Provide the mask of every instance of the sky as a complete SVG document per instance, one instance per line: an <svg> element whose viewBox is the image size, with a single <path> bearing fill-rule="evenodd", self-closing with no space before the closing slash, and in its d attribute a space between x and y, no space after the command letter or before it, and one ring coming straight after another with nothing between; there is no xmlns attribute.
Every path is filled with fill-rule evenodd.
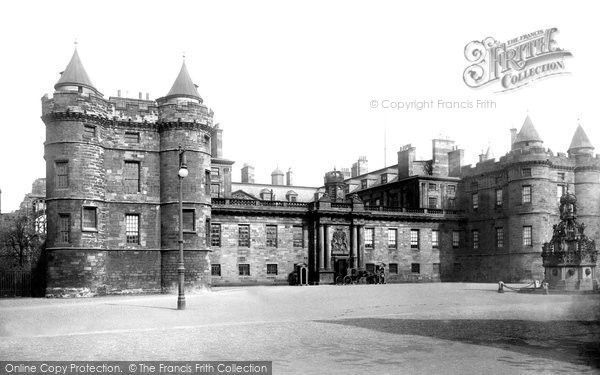
<svg viewBox="0 0 600 375"><path fill-rule="evenodd" d="M122 95L137 98L138 92L149 93L152 99L166 95L178 73L185 53L188 70L206 104L215 111L215 119L224 130L223 154L234 162L234 181L240 181L240 169L245 162L255 166L256 183L269 183L271 170L292 168L296 185L321 186L325 171L349 167L361 156L367 156L370 171L396 163L398 149L407 143L417 147L418 159L431 159L431 139L440 137L449 138L465 151L465 164L475 164L479 153L490 145L497 158L510 150L510 128L520 128L528 113L547 147L556 152L566 152L579 120L594 145L600 147L600 114L597 103L600 80L598 73L597 18L593 2L522 1L480 2L308 1L112 1L92 2L60 1L4 1L0 6L0 84L0 188L2 192L2 213L16 209L36 178L45 177L44 145L45 127L41 119L41 96L53 93L53 86L70 60L76 39L79 55L93 83L107 98L122 90ZM520 89L498 94L497 87L470 88L463 82L463 72L469 64L464 55L465 46L472 41L492 37L503 42L537 30L558 27L555 39L559 47L574 54L564 61L567 74L536 81ZM433 108L419 110L383 108L384 103L434 100ZM493 101L492 108L437 107L439 102L460 102Z"/></svg>

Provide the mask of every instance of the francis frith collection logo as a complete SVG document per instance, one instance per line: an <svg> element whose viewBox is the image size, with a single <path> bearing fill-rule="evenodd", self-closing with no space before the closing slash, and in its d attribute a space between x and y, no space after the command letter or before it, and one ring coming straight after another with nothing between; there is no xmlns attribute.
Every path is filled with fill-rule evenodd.
<svg viewBox="0 0 600 375"><path fill-rule="evenodd" d="M564 58L572 56L569 51L559 48L555 38L558 31L557 27L535 31L512 39L505 42L500 42L491 37L486 38L480 41L473 41L467 44L464 51L465 57L471 65L466 68L463 75L463 80L469 87L477 88L498 83L500 87L497 92L512 90L519 88L539 79L568 73L565 69Z"/></svg>

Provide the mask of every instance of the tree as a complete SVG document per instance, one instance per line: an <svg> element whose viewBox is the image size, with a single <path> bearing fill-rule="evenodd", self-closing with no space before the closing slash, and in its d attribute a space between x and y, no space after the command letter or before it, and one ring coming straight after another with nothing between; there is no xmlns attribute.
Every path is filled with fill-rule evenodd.
<svg viewBox="0 0 600 375"><path fill-rule="evenodd" d="M2 255L15 267L19 269L29 269L33 268L41 256L46 237L45 224L45 216L44 212L34 212L18 211L3 220L0 235L0 245L2 248Z"/></svg>

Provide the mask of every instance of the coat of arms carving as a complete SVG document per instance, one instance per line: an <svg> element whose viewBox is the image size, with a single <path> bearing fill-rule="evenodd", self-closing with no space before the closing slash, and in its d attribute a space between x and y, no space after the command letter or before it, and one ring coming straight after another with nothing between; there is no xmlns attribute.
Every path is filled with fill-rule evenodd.
<svg viewBox="0 0 600 375"><path fill-rule="evenodd" d="M331 249L332 253L343 254L348 254L348 248L346 232L342 228L337 228L333 233L331 243Z"/></svg>

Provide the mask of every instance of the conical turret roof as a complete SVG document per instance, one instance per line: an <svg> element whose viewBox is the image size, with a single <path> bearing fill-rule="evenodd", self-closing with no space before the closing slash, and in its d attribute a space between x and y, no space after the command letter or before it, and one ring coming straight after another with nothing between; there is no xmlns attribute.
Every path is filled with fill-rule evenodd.
<svg viewBox="0 0 600 375"><path fill-rule="evenodd" d="M543 142L537 131L534 126L528 114L527 116L521 128L521 129L517 135L514 143L527 142Z"/></svg>
<svg viewBox="0 0 600 375"><path fill-rule="evenodd" d="M570 145L569 150L581 148L594 148L587 135L581 125L579 124L575 132Z"/></svg>
<svg viewBox="0 0 600 375"><path fill-rule="evenodd" d="M169 92L166 97L187 97L203 101L198 93L196 86L193 82L189 74L186 66L185 61L183 61L181 69L178 75Z"/></svg>
<svg viewBox="0 0 600 375"><path fill-rule="evenodd" d="M77 49L75 49L72 57L64 72L61 73L61 76L58 81L53 88L57 89L62 86L66 86L70 85L75 86L84 86L95 91L97 91L90 79L79 57Z"/></svg>

